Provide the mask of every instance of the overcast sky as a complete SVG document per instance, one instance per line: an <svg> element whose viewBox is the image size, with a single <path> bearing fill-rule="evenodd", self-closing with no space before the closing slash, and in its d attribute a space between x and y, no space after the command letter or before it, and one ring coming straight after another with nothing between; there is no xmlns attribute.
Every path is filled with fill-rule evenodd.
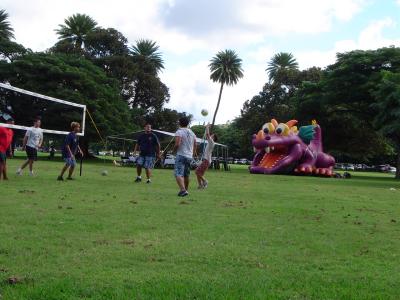
<svg viewBox="0 0 400 300"><path fill-rule="evenodd" d="M155 40L159 44L165 60L166 69L160 76L170 89L171 101L167 106L182 111L192 113L198 121L203 121L200 115L202 107L213 113L218 95L219 85L210 81L208 67L209 61L219 50L235 49L243 60L244 77L235 87L229 87L224 90L220 111L216 123L223 123L239 115L243 102L258 93L267 79L266 66L272 55L278 52L292 52L298 61L301 69L313 66L324 67L334 62L336 53L357 49L372 49L391 45L400 46L400 0L214 0L34 0L1 0L0 9L4 9L10 14L10 21L15 31L16 41L35 51L41 51L50 47L58 40L54 31L65 18L75 13L84 13L90 15L103 27L113 27L122 32L132 45L137 39L144 38Z"/></svg>

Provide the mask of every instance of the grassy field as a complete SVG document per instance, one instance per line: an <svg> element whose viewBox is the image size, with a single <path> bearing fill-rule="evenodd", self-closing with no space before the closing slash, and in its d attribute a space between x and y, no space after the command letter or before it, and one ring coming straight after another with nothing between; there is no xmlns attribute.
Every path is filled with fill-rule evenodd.
<svg viewBox="0 0 400 300"><path fill-rule="evenodd" d="M347 180L304 177L249 175L245 168L235 168L230 172L209 172L210 187L202 192L192 189L189 197L179 199L171 170L156 170L153 184L133 184L134 168L115 168L109 164L97 163L85 164L83 176L74 181L56 182L56 177L61 167L61 162L38 161L35 178L25 175L18 177L13 173L21 160L10 160L10 181L0 183L0 299L58 300L65 299L400 299L400 183L386 175L360 173ZM100 176L103 169L108 169L109 176Z"/></svg>

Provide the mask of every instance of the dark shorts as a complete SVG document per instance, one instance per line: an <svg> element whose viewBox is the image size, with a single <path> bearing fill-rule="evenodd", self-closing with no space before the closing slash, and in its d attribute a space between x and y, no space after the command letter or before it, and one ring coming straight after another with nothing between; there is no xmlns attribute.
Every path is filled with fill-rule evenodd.
<svg viewBox="0 0 400 300"><path fill-rule="evenodd" d="M26 153L29 160L33 160L36 161L37 159L37 149L35 148L31 148L33 147L26 146Z"/></svg>
<svg viewBox="0 0 400 300"><path fill-rule="evenodd" d="M210 165L208 160L206 159L204 159L200 165L196 168L195 173L200 176L204 176L204 175L206 171L209 168L209 164Z"/></svg>
<svg viewBox="0 0 400 300"><path fill-rule="evenodd" d="M6 153L0 152L0 163L5 163L6 161L6 156L7 158Z"/></svg>

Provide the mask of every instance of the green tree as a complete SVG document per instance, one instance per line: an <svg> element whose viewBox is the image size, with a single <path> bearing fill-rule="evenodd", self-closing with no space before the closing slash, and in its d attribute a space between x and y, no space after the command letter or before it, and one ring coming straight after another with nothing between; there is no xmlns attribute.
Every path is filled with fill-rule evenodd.
<svg viewBox="0 0 400 300"><path fill-rule="evenodd" d="M14 38L14 34L13 33L14 31L10 24L8 20L9 15L8 14L5 10L0 10L0 41L1 39L5 39L9 40Z"/></svg>
<svg viewBox="0 0 400 300"><path fill-rule="evenodd" d="M66 24L60 24L58 29L55 30L58 35L60 40L73 45L75 49L79 50L85 46L86 39L88 34L96 29L97 22L89 16L85 14L81 14L77 13L65 19L64 22Z"/></svg>
<svg viewBox="0 0 400 300"><path fill-rule="evenodd" d="M133 127L128 105L121 97L117 81L109 77L98 67L91 62L79 56L60 54L33 53L21 57L11 63L0 64L0 81L9 81L12 85L32 91L70 101L87 105L88 109L92 114L103 137L112 134L128 131ZM32 102L30 107L26 105L21 108L13 107L19 123L24 123L23 117L31 118L33 114L43 115L43 123L49 128L63 126L63 130L69 130L69 124L75 116L71 111L63 111L55 114L47 107L41 109ZM87 125L87 133L85 137L86 142L100 140L95 130L88 118Z"/></svg>
<svg viewBox="0 0 400 300"><path fill-rule="evenodd" d="M274 55L271 60L268 64L266 71L268 71L269 75L269 80L270 82L275 81L277 77L294 71L298 71L298 64L292 53L281 52Z"/></svg>
<svg viewBox="0 0 400 300"><path fill-rule="evenodd" d="M324 144L339 160L346 159L355 162L371 162L385 158L393 151L393 147L386 136L374 126L375 122L375 116L381 111L377 105L376 91L382 82L384 71L400 73L400 48L390 47L366 51L358 50L338 54L336 63L327 67L321 80L317 83L305 83L297 93L297 117L303 122L308 122L315 118L320 123L324 131Z"/></svg>
<svg viewBox="0 0 400 300"><path fill-rule="evenodd" d="M131 54L135 63L138 64L142 72L155 75L159 72L164 69L164 62L161 54L159 50L159 46L154 41L145 39L141 39L136 42L136 44L132 46L131 50Z"/></svg>
<svg viewBox="0 0 400 300"><path fill-rule="evenodd" d="M220 83L220 90L216 108L214 114L212 123L212 127L214 126L216 118L219 108L223 89L224 85L235 85L243 76L242 61L234 50L227 50L218 52L215 57L211 59L209 66L211 72L210 79L214 82Z"/></svg>
<svg viewBox="0 0 400 300"><path fill-rule="evenodd" d="M132 46L130 55L136 67L135 77L131 85L132 89L132 96L129 100L129 104L133 107L144 109L150 113L161 110L164 104L168 102L170 97L168 87L162 82L158 76L158 74L164 67L164 62L158 46L154 41L148 40L138 40L136 45Z"/></svg>
<svg viewBox="0 0 400 300"><path fill-rule="evenodd" d="M7 39L1 39L0 37L0 60L4 60L13 61L22 55L30 51L29 49L25 49L22 45Z"/></svg>
<svg viewBox="0 0 400 300"><path fill-rule="evenodd" d="M400 106L400 73L395 73L387 71L382 71L382 79L374 95L377 101L374 107L378 110L378 114L375 117L374 123L375 127L379 129L381 133L391 141L397 153L397 160L396 165L397 169L396 174L396 179L400 179Z"/></svg>

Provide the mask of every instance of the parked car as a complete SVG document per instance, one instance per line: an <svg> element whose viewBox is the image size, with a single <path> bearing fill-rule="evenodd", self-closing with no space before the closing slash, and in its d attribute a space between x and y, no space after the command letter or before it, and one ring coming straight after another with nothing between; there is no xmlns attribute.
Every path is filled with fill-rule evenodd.
<svg viewBox="0 0 400 300"><path fill-rule="evenodd" d="M390 165L384 164L382 165L377 165L375 168L376 171L381 172L389 172L389 170L391 167Z"/></svg>
<svg viewBox="0 0 400 300"><path fill-rule="evenodd" d="M388 171L388 172L392 174L396 174L397 170L398 169L394 167L390 167Z"/></svg>
<svg viewBox="0 0 400 300"><path fill-rule="evenodd" d="M345 164L344 167L345 171L346 170L354 171L355 169L354 165L352 164Z"/></svg>
<svg viewBox="0 0 400 300"><path fill-rule="evenodd" d="M246 165L248 164L248 160L245 158L243 158L239 160L239 164Z"/></svg>
<svg viewBox="0 0 400 300"><path fill-rule="evenodd" d="M163 165L165 169L165 167L169 167L172 166L172 168L175 164L175 156L171 155L172 154L167 154L164 160Z"/></svg>
<svg viewBox="0 0 400 300"><path fill-rule="evenodd" d="M340 170L344 170L345 169L343 164L341 163L336 163L334 168Z"/></svg>

